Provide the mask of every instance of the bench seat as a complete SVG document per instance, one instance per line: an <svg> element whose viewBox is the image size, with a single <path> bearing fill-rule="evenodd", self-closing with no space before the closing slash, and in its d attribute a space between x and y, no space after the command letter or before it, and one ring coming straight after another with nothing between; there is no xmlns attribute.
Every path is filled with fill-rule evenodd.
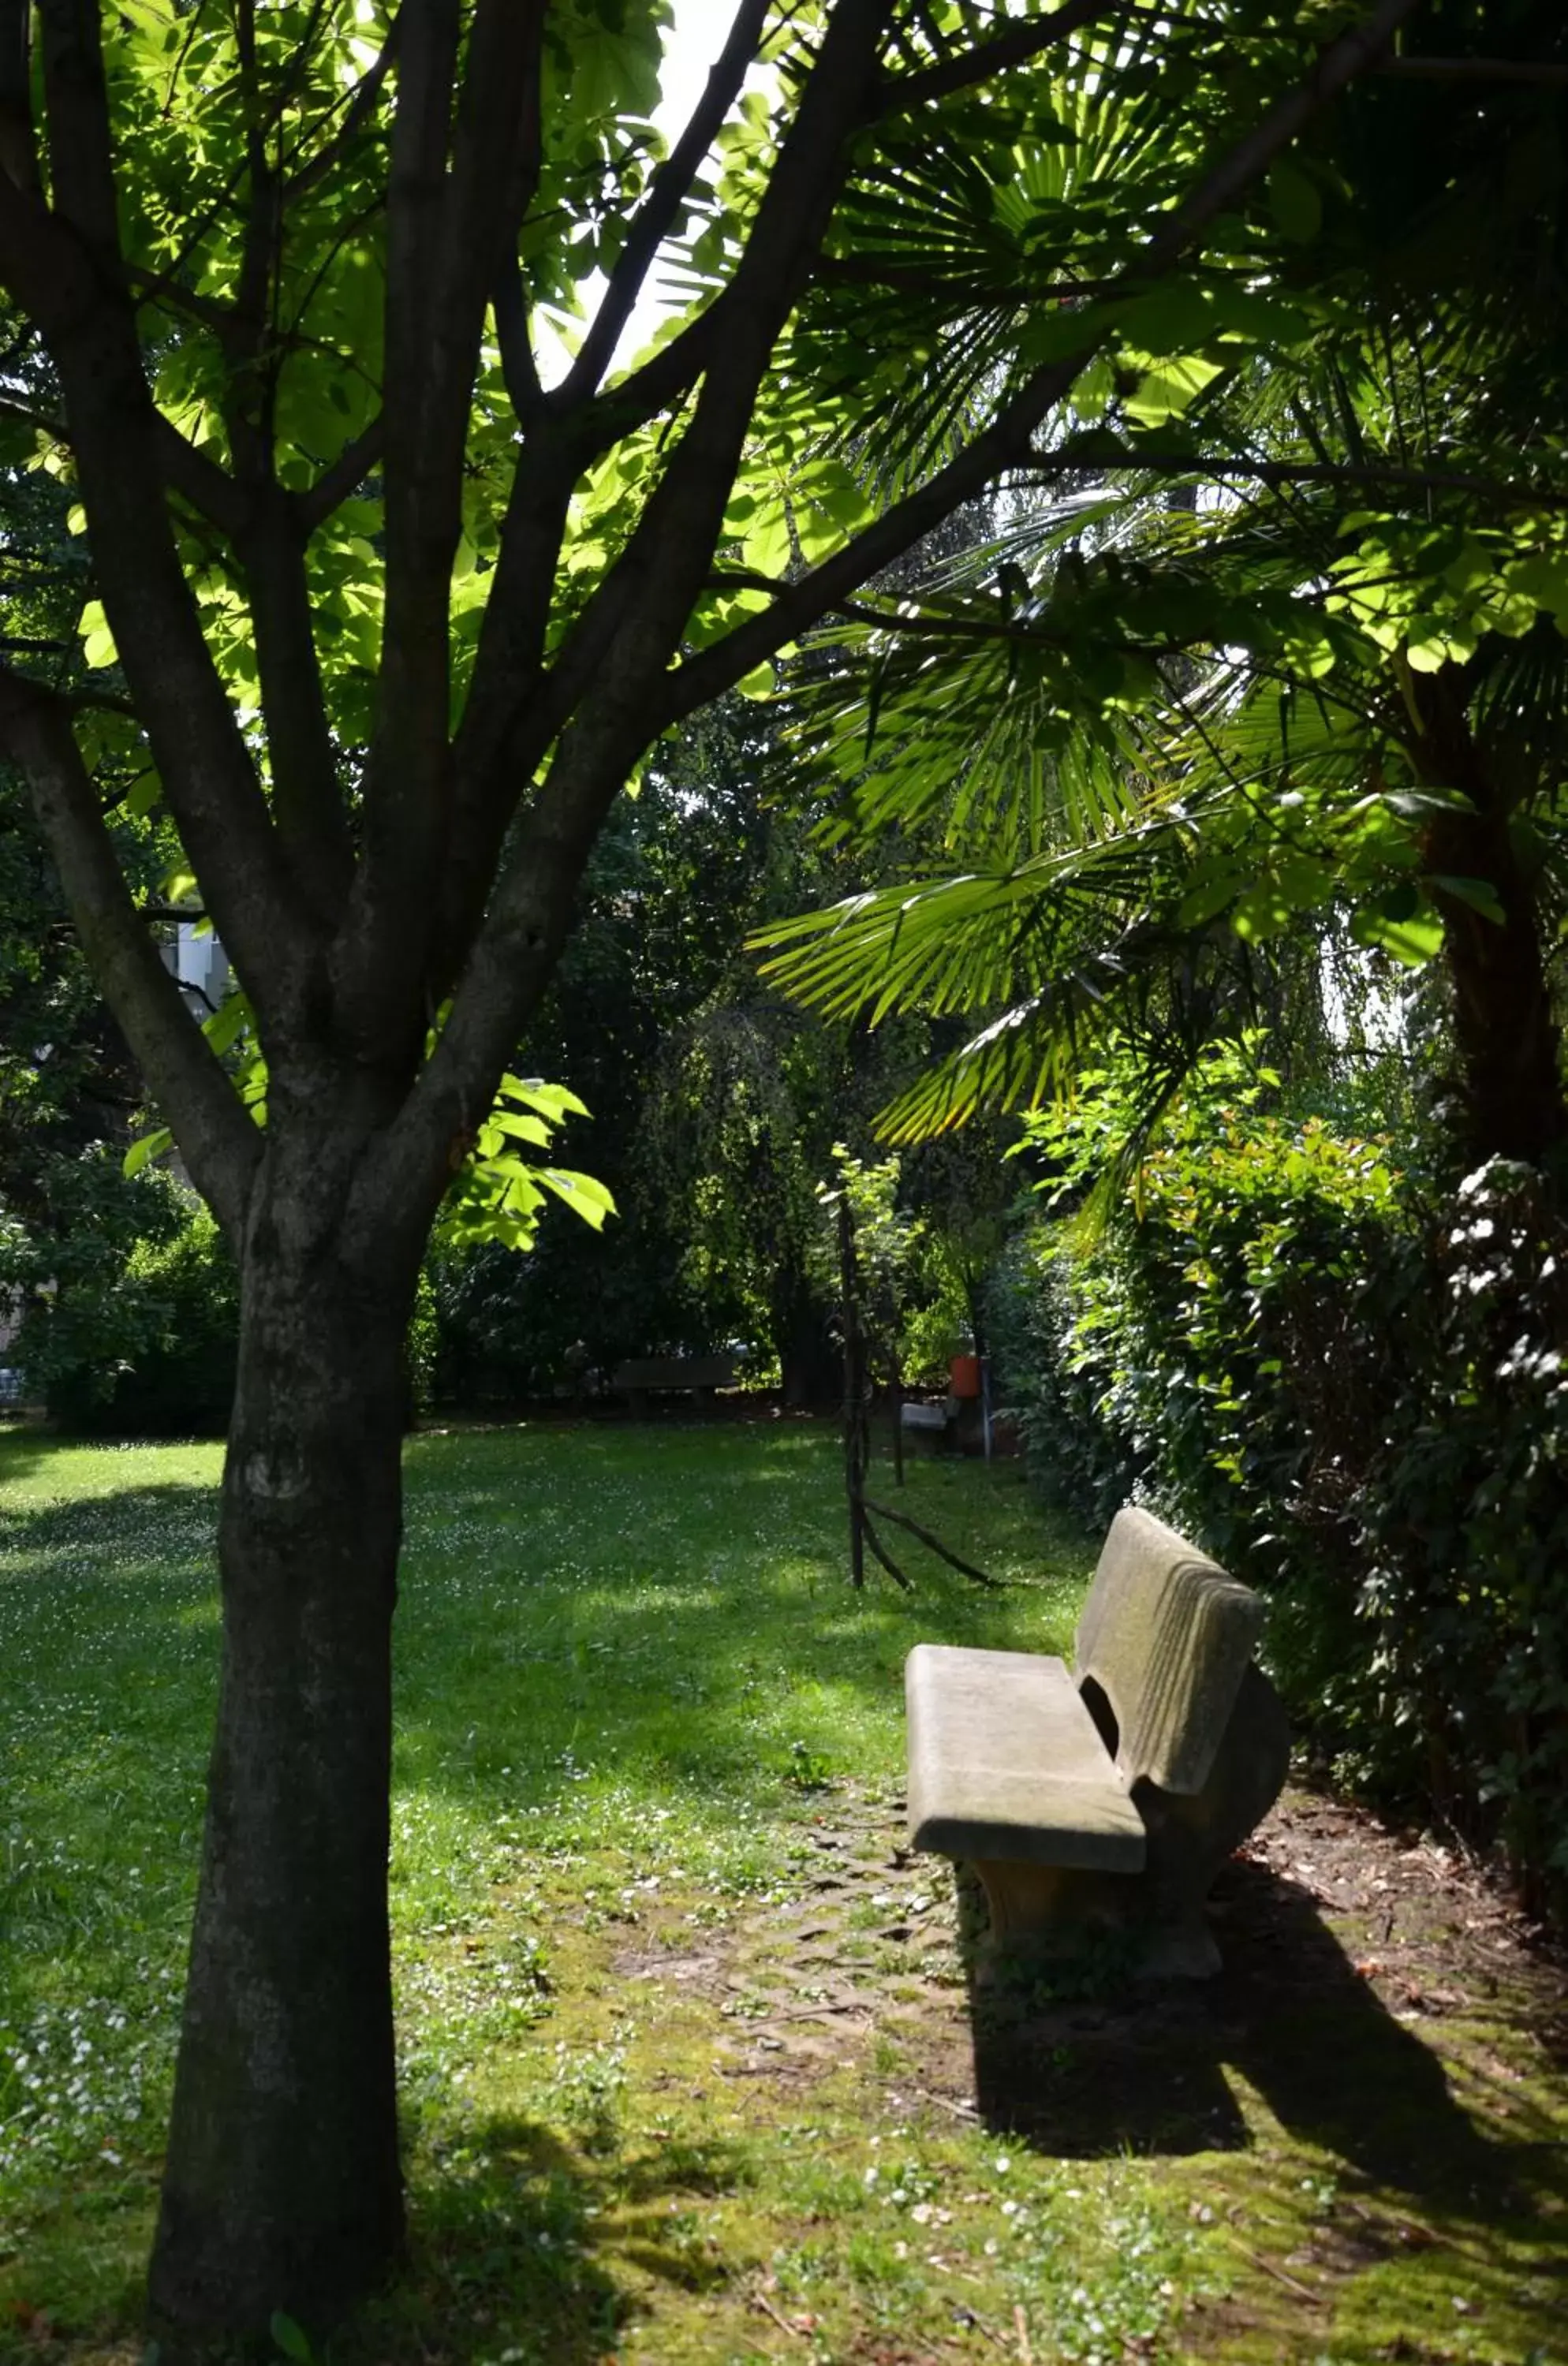
<svg viewBox="0 0 1568 2366"><path fill-rule="evenodd" d="M1225 1857L1253 1830L1277 1797L1289 1765L1290 1730L1277 1694L1251 1657L1264 1613L1259 1598L1142 1507L1127 1506L1114 1519L1076 1632L1073 1667L1047 1656L918 1645L908 1662L910 1842L974 1868L989 1909L988 1953L1071 1954L1098 1930L1122 1930L1145 1972L1204 1977L1220 1966L1202 1902Z"/></svg>
<svg viewBox="0 0 1568 2366"><path fill-rule="evenodd" d="M620 1392L656 1391L694 1391L731 1388L739 1379L733 1358L723 1354L699 1357L654 1357L624 1360L613 1372L612 1386Z"/></svg>
<svg viewBox="0 0 1568 2366"><path fill-rule="evenodd" d="M907 1662L910 1841L913 1847L977 1863L998 1860L1111 1873L1140 1874L1146 1862L1146 1829L1064 1661L1048 1656L921 1644Z"/></svg>

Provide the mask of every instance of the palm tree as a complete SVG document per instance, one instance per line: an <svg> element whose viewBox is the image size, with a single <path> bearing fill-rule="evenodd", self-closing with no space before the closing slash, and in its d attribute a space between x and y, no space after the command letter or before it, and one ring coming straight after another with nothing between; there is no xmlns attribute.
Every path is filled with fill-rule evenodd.
<svg viewBox="0 0 1568 2366"><path fill-rule="evenodd" d="M1568 489L1560 429L1568 381L1562 201L1550 174L1520 168L1556 134L1568 97L1568 38L1551 10L1527 10L1506 62L1473 56L1483 11L1450 9L1421 51L1340 111L1314 153L1275 180L1272 227L1237 239L1235 262L1125 307L1118 347L1018 465L999 529L897 596L863 599L832 636L837 664L802 685L795 730L838 836L897 839L902 873L881 888L767 932L774 980L821 1008L877 1018L910 1006L976 1020L960 1048L884 1112L898 1141L1055 1090L1089 1040L1113 1027L1141 1054L1151 1116L1208 1037L1310 972L1300 939L1338 929L1404 963L1442 956L1459 1142L1466 1154L1551 1161L1568 1136L1552 970L1566 879L1562 775L1568 754ZM911 395L907 434L925 434L952 372ZM1117 118L1113 74L1100 113Z"/></svg>

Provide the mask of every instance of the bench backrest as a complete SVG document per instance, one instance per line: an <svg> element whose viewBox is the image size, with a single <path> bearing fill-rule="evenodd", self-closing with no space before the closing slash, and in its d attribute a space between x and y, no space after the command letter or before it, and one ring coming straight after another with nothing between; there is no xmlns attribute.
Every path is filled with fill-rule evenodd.
<svg viewBox="0 0 1568 2366"><path fill-rule="evenodd" d="M1262 1599L1146 1511L1130 1505L1119 1512L1111 1525L1077 1632L1074 1662L1080 1685L1089 1678L1103 1694L1117 1725L1116 1763L1129 1785L1145 1777L1174 1795L1195 1796L1207 1780L1263 1623Z"/></svg>
<svg viewBox="0 0 1568 2366"><path fill-rule="evenodd" d="M612 1384L618 1389L679 1389L724 1388L735 1385L736 1372L732 1358L721 1355L691 1358L660 1357L626 1360L615 1369Z"/></svg>

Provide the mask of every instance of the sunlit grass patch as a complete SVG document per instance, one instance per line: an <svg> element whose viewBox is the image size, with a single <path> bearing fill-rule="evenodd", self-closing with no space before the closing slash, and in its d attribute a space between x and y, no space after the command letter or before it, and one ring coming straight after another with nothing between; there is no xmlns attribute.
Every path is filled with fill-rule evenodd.
<svg viewBox="0 0 1568 2366"><path fill-rule="evenodd" d="M1010 1586L986 1595L909 1548L918 1593L848 1589L840 1456L826 1426L784 1424L504 1429L412 1440L400 1614L390 1891L413 2259L410 2277L331 2348L332 2366L589 2366L589 2360L897 2360L964 2355L1109 2361L1155 2356L1369 2360L1412 2322L1427 2360L1523 2360L1551 2312L1540 2191L1459 2200L1427 2248L1373 2248L1320 2305L1290 2291L1298 2250L1399 2218L1378 2183L1274 2115L1280 2097L1232 2081L1245 2146L1147 2157L997 2138L928 2081L932 2020L964 2022L957 1959L923 1941L952 1906L942 1866L889 1866L903 1771L902 1660L916 1639L1065 1650L1094 1548L1037 1511L1012 1466L912 1465L910 1510ZM215 1448L73 1449L19 1437L0 1446L0 2359L134 2360L140 2275L155 2198L215 1680ZM1562 2094L1503 2008L1478 2015L1461 2087L1478 2115L1533 2099L1542 2143L1562 2134ZM1073 2040L1058 2048L1064 2094L1078 2072Z"/></svg>

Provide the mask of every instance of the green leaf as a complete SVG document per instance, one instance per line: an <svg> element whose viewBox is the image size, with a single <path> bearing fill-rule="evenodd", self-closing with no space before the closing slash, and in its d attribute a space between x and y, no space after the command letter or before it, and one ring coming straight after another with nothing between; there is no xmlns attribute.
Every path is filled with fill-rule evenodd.
<svg viewBox="0 0 1568 2366"><path fill-rule="evenodd" d="M1206 878L1201 878L1189 889L1178 907L1179 924L1185 929L1201 929L1225 909L1235 896L1240 883L1236 874L1229 870L1223 870Z"/></svg>
<svg viewBox="0 0 1568 2366"><path fill-rule="evenodd" d="M1551 614L1561 626L1568 623L1568 555L1533 555L1507 566L1504 579L1508 592L1529 603L1535 608Z"/></svg>
<svg viewBox="0 0 1568 2366"><path fill-rule="evenodd" d="M595 1177L579 1171L552 1168L537 1168L533 1171L536 1180L549 1189L595 1231L602 1230L606 1218L618 1212L614 1196L606 1187Z"/></svg>
<svg viewBox="0 0 1568 2366"><path fill-rule="evenodd" d="M1433 873L1428 884L1474 909L1497 927L1506 926L1506 918L1495 886L1487 881L1471 877Z"/></svg>
<svg viewBox="0 0 1568 2366"><path fill-rule="evenodd" d="M165 1154L173 1145L174 1139L171 1129L161 1127L135 1139L125 1152L122 1162L122 1171L128 1178L133 1177L152 1162Z"/></svg>
<svg viewBox="0 0 1568 2366"><path fill-rule="evenodd" d="M282 2312L275 2312L270 2318L270 2333L275 2345L286 2357L297 2362L297 2366L313 2366L313 2351L308 2337L296 2321Z"/></svg>
<svg viewBox="0 0 1568 2366"><path fill-rule="evenodd" d="M228 995L218 1009L204 1020L202 1031L213 1051L220 1054L231 1049L250 1024L252 1013L248 999L241 991Z"/></svg>
<svg viewBox="0 0 1568 2366"><path fill-rule="evenodd" d="M83 642L85 661L91 669L102 669L113 666L118 660L118 651L100 601L91 601L84 604L77 627Z"/></svg>
<svg viewBox="0 0 1568 2366"><path fill-rule="evenodd" d="M1122 398L1122 409L1131 419L1145 426L1156 426L1181 413L1223 372L1224 365L1197 355L1179 355L1162 359L1128 355L1123 359L1140 372L1136 389Z"/></svg>
<svg viewBox="0 0 1568 2366"><path fill-rule="evenodd" d="M497 1110L481 1129L480 1141L489 1144L486 1155L501 1149L502 1139L508 1137L525 1142L537 1147L547 1147L551 1138L551 1126L543 1118Z"/></svg>
<svg viewBox="0 0 1568 2366"><path fill-rule="evenodd" d="M1442 948L1442 922L1428 909L1420 916L1404 920L1393 920L1373 907L1365 907L1353 916L1350 931L1359 943L1383 951L1407 967L1422 967L1431 961Z"/></svg>
<svg viewBox="0 0 1568 2366"><path fill-rule="evenodd" d="M1279 158L1269 174L1268 194L1270 211L1281 235L1293 243L1305 245L1315 240L1321 229L1323 214L1322 198L1315 183L1294 159L1288 155Z"/></svg>
<svg viewBox="0 0 1568 2366"><path fill-rule="evenodd" d="M498 1099L514 1101L535 1110L553 1124L558 1124L567 1115L591 1116L586 1104L570 1088L536 1078L523 1079L508 1073L502 1076L498 1091Z"/></svg>

